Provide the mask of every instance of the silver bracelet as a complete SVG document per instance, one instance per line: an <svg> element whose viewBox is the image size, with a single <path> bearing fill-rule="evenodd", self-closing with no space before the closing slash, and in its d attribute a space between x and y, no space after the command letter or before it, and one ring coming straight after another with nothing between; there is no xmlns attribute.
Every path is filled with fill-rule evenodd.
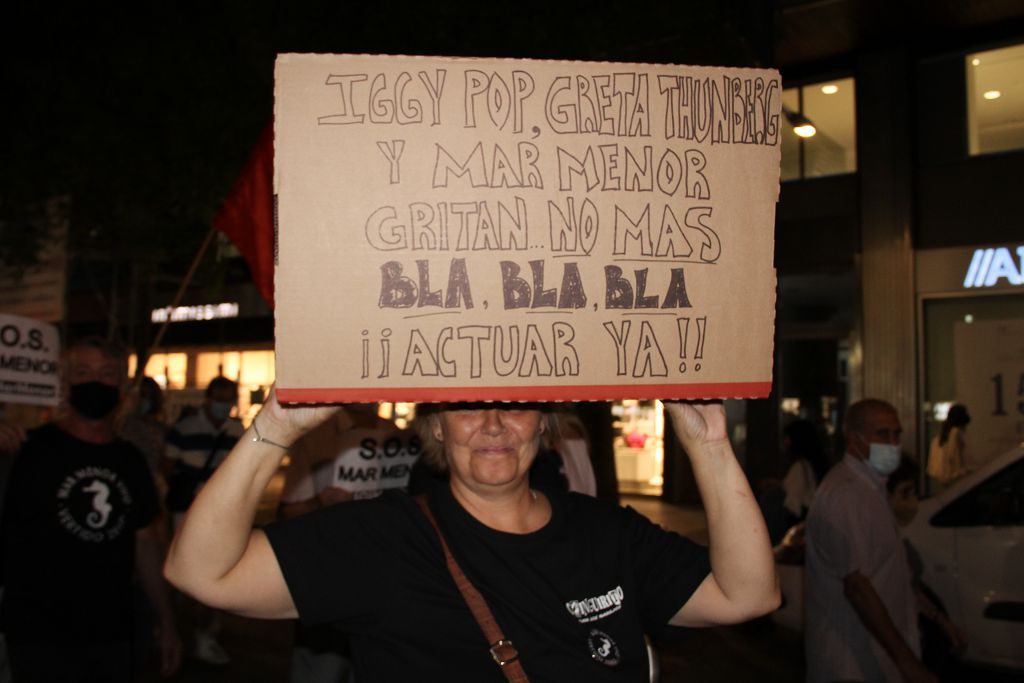
<svg viewBox="0 0 1024 683"><path fill-rule="evenodd" d="M256 422L257 418L255 416L251 424L254 435L250 441L258 443L265 443L282 449L287 451L290 447L265 438L260 434Z"/></svg>

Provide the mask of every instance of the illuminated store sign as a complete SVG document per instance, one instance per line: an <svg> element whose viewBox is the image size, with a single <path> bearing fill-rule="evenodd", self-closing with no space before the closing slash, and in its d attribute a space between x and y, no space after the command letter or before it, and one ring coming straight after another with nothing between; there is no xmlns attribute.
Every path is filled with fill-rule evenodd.
<svg viewBox="0 0 1024 683"><path fill-rule="evenodd" d="M1017 261L1009 248L1004 247L994 248L984 248L975 250L963 283L964 288L975 288L992 287L999 284L1000 279L1006 278L1007 284L1018 286L1024 284L1024 245L1016 247Z"/></svg>
<svg viewBox="0 0 1024 683"><path fill-rule="evenodd" d="M235 302L225 303L171 307L170 306L154 309L151 313L151 319L154 323L190 321L201 321L230 318L237 318L239 314L239 304Z"/></svg>

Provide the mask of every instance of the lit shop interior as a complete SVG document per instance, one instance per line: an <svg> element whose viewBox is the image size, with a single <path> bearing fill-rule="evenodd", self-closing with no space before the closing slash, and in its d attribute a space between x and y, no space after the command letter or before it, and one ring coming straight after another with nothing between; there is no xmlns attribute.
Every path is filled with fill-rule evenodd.
<svg viewBox="0 0 1024 683"><path fill-rule="evenodd" d="M201 405L206 387L213 378L222 375L238 383L239 387L238 418L247 426L258 412L263 399L275 380L274 351L265 347L245 349L238 348L230 350L195 348L172 350L150 355L143 374L154 379L166 392L165 418L173 424L184 405ZM383 403L380 407L380 416L393 421L403 429L414 417L414 403ZM129 359L129 375L134 377L137 361L133 354Z"/></svg>
<svg viewBox="0 0 1024 683"><path fill-rule="evenodd" d="M664 411L661 401L651 400L646 401L624 400L612 404L615 464L620 493L658 496L662 495L664 463Z"/></svg>
<svg viewBox="0 0 1024 683"><path fill-rule="evenodd" d="M165 389L167 397L167 419L174 422L184 405L197 405L202 402L205 388L214 377L222 375L239 383L238 416L247 426L258 411L263 398L275 379L273 350L265 347L224 350L213 348L192 348L166 351L150 355L143 373L154 379ZM612 404L615 461L620 493L661 496L663 483L664 443L664 411L660 401L623 400ZM410 403L383 403L380 408L381 417L394 420L402 428L414 417L415 405ZM129 374L134 377L137 361L133 355L129 360Z"/></svg>

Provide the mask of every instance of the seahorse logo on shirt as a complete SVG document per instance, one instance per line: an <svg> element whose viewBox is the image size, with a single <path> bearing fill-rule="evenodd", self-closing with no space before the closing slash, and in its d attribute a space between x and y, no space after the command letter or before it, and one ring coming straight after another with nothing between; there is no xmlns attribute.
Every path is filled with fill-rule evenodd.
<svg viewBox="0 0 1024 683"><path fill-rule="evenodd" d="M588 643L592 659L597 662L609 667L617 667L621 662L621 653L616 643L611 636L604 632L597 629L591 629L589 634Z"/></svg>
<svg viewBox="0 0 1024 683"><path fill-rule="evenodd" d="M110 542L118 538L131 529L129 516L136 502L126 481L117 470L97 465L86 465L69 472L61 481L56 493L56 512L58 522L63 529L78 539L90 543Z"/></svg>
<svg viewBox="0 0 1024 683"><path fill-rule="evenodd" d="M108 519L113 507L108 501L110 493L109 487L98 479L92 481L89 485L83 488L82 491L95 494L92 501L93 510L87 514L86 520L90 527L97 529L102 528Z"/></svg>

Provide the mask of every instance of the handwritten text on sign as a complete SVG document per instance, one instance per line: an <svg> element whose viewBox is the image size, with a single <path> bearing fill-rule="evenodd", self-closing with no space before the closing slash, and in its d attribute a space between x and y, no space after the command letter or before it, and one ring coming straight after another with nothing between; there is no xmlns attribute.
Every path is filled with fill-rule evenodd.
<svg viewBox="0 0 1024 683"><path fill-rule="evenodd" d="M277 62L276 163L279 213L278 358L282 389L376 391L379 398L414 398L404 390L436 388L470 399L485 389L519 387L516 397L552 397L540 387L556 387L561 398L582 398L596 387L608 397L643 384L647 395L687 395L680 385L732 386L770 383L773 302L772 231L778 184L781 86L774 71L638 65L484 60L284 55Z"/></svg>

